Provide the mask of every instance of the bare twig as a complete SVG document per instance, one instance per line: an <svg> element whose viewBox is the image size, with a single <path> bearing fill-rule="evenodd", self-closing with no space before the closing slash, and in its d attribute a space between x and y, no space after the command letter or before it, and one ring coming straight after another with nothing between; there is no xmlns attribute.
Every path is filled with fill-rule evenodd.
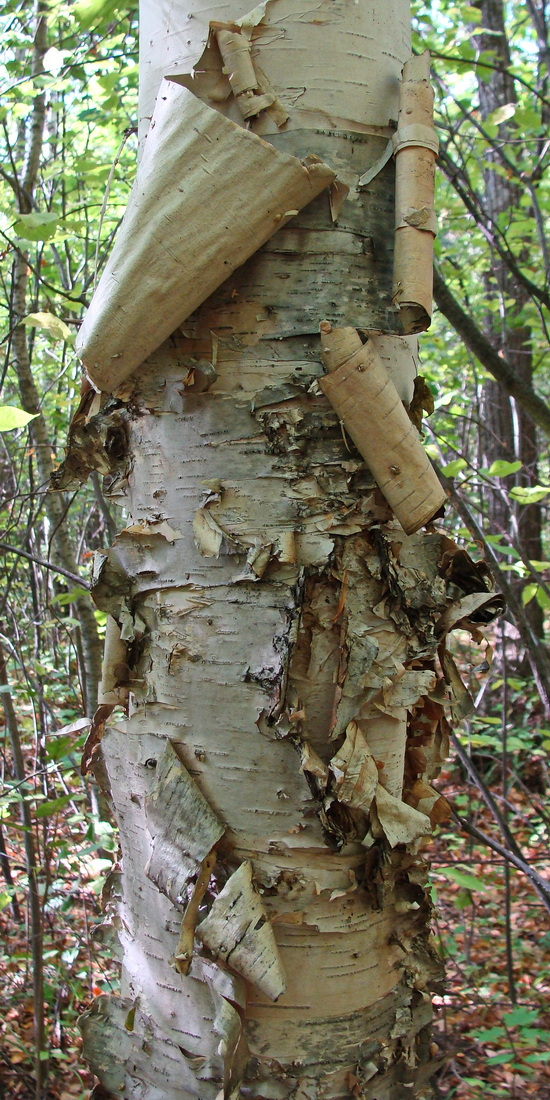
<svg viewBox="0 0 550 1100"><path fill-rule="evenodd" d="M13 553L61 575L72 581L81 587L87 589L91 588L89 583L84 579L60 566L56 565L49 561L40 558L26 551L22 550L0 541L0 548L8 552Z"/></svg>

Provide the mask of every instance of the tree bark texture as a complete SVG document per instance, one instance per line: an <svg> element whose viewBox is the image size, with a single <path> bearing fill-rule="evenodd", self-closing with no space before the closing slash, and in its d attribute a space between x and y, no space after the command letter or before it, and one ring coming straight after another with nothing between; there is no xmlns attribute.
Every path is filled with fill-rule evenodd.
<svg viewBox="0 0 550 1100"><path fill-rule="evenodd" d="M111 493L127 509L128 525L95 563L94 599L111 617L102 709L86 754L107 777L121 831L122 862L109 887L112 918L122 949L122 996L100 998L82 1020L86 1054L108 1095L154 1100L225 1097L389 1100L431 1096L430 989L442 972L429 938L430 905L420 841L446 810L430 783L446 752L445 685L435 666L438 646L450 681L459 675L443 652L446 632L492 614L485 574L435 529L406 536L322 391L321 322L393 334L400 326L392 294L394 167L391 158L364 188L357 185L383 155L397 121L399 74L408 54L408 5L326 0L306 11L292 0L276 0L238 25L239 5L149 4L144 10L142 116L151 116L154 92L165 75L183 82L204 48L212 17L234 36L250 28L258 95L277 98L249 125L286 154L319 156L337 171L342 190L322 193L246 262L111 397L100 399L107 420L116 407L127 449L119 447L110 475ZM196 89L207 104L224 75L211 41ZM129 717L111 717L97 746L109 706L129 693ZM241 91L234 93L215 104L234 115Z"/></svg>

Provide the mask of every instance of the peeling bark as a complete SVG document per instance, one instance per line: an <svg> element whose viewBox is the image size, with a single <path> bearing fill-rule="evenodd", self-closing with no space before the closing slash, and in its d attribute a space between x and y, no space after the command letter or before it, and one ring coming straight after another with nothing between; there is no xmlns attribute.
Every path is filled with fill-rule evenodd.
<svg viewBox="0 0 550 1100"><path fill-rule="evenodd" d="M100 746L121 833L122 867L117 922L123 956L122 997L100 1002L84 1020L85 1051L104 1088L139 1100L209 1100L218 1097L390 1100L427 1097L435 1063L430 1046L431 992L442 971L429 939L430 906L420 840L447 811L432 785L447 749L446 683L436 655L445 653L445 632L459 624L475 630L499 609L485 574L436 530L406 535L322 391L321 319L369 333L399 400L410 401L415 370L409 342L393 358L392 338L400 324L392 299L393 162L359 183L381 157L397 113L397 76L409 48L395 31L409 20L405 4L391 5L395 26L385 30L390 57L383 62L378 5L333 2L306 13L286 0L276 0L245 17L229 3L215 12L230 35L213 39L208 15L200 9L166 24L168 4L146 10L142 41L159 43L160 28L172 27L149 66L184 83L195 46L197 90L227 115L242 115L238 97L271 87L289 115L283 131L267 108L250 119L275 147L300 158L305 146L336 168L343 190L316 199L233 274L113 395L126 406L127 461L118 461L113 489L127 509L128 525L96 562L93 593L126 647L122 678L109 665L111 689L129 688L129 715L108 722ZM368 88L363 85L365 55L380 50ZM246 27L245 75L236 75Z"/></svg>

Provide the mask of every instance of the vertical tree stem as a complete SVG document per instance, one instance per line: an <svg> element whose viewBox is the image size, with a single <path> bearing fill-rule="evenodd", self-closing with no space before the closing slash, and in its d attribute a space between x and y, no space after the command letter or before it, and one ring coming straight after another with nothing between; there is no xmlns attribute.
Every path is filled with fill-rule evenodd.
<svg viewBox="0 0 550 1100"><path fill-rule="evenodd" d="M508 691L507 676L506 641L504 622L501 626L501 648L503 672L502 699L502 781L503 806L502 811L503 818L508 828L508 755L507 732ZM511 916L511 879L510 864L505 860L504 867L506 958L508 985L510 1000L514 1005L517 1000L513 966L513 950Z"/></svg>
<svg viewBox="0 0 550 1100"><path fill-rule="evenodd" d="M23 797L20 804L21 821L23 830L26 865L29 887L29 900L31 955L33 968L33 1007L35 1042L35 1071L36 1085L35 1092L36 1100L41 1100L48 1069L47 1061L42 1058L45 1047L44 993L43 982L43 921L41 901L39 890L39 868L33 830L32 818L28 801ZM1 693L6 725L10 739L16 778L21 784L26 778L24 759L18 722L10 690ZM0 686L9 687L3 649L0 641Z"/></svg>

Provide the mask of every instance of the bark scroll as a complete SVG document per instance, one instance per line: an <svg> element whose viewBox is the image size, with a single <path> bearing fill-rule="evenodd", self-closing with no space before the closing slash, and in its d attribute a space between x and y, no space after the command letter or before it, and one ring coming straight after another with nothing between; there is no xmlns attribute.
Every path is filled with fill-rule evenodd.
<svg viewBox="0 0 550 1100"><path fill-rule="evenodd" d="M396 226L394 264L394 299L399 308L399 316L403 332L407 334L421 332L429 327L432 314L433 272L433 243L437 228L434 206L434 186L435 166L438 150L438 140L433 123L433 91L429 82L430 57L427 51L405 63L400 93L398 128L393 140L396 163Z"/></svg>
<svg viewBox="0 0 550 1100"><path fill-rule="evenodd" d="M363 346L357 331L351 327L333 329L328 321L321 322L322 357L329 372L319 383L338 415L344 427L367 462L381 490L407 534L412 534L434 517L447 499L421 444L416 429L410 420L395 387L383 365L372 341Z"/></svg>

